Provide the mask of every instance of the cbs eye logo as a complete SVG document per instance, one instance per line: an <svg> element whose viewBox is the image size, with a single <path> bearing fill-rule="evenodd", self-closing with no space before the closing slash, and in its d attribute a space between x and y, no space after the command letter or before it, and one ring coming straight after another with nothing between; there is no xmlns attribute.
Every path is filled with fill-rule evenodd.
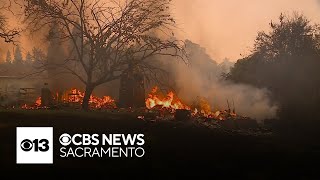
<svg viewBox="0 0 320 180"><path fill-rule="evenodd" d="M72 140L70 135L66 133L65 133L61 135L59 139L61 145L66 146L70 145L71 144L71 140Z"/></svg>
<svg viewBox="0 0 320 180"><path fill-rule="evenodd" d="M21 143L20 146L23 151L28 152L32 150L33 148L35 152L41 151L39 152L45 152L49 150L49 140L45 139L36 139L32 141L28 139L24 139Z"/></svg>

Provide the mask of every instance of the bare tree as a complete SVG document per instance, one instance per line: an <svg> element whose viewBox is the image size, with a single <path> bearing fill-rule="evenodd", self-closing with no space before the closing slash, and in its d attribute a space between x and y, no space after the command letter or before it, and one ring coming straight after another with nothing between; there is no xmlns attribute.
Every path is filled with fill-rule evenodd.
<svg viewBox="0 0 320 180"><path fill-rule="evenodd" d="M36 30L53 23L57 24L62 34L59 38L63 40L71 40L76 55L65 60L64 63L53 64L60 67L66 72L71 73L80 79L86 85L85 95L82 105L83 109L87 110L90 96L95 87L107 82L120 78L121 74L129 70L130 67L139 67L152 70L148 63L152 56L158 55L171 56L175 56L184 59L183 46L185 45L180 41L176 40L172 31L175 27L175 20L170 16L169 9L171 0L112 0L108 1L96 0L25 0L25 11L26 19L32 27ZM46 67L53 65L47 63Z"/></svg>
<svg viewBox="0 0 320 180"><path fill-rule="evenodd" d="M20 31L16 30L17 29L12 30L8 29L7 26L7 22L5 16L4 16L0 14L0 38L4 39L5 42L9 43L14 42L14 38L18 35L19 35Z"/></svg>
<svg viewBox="0 0 320 180"><path fill-rule="evenodd" d="M14 38L19 35L21 31L17 29L12 29L8 28L7 17L4 15L3 14L4 11L8 12L12 12L11 9L11 0L4 2L0 1L0 34L0 38L4 39L4 41L8 43L12 43L14 42Z"/></svg>

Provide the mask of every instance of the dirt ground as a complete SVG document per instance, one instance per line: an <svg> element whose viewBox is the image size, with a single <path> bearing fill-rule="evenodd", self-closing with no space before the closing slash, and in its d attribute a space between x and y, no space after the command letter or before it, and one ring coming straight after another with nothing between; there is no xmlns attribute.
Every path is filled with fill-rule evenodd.
<svg viewBox="0 0 320 180"><path fill-rule="evenodd" d="M231 178L243 177L247 179L263 179L292 177L302 179L306 179L317 176L317 171L320 166L320 151L312 147L294 145L286 143L275 135L266 137L246 136L221 133L217 131L183 122L147 122L136 118L132 115L124 114L96 112L97 113L53 111L17 111L0 111L0 156L2 175L9 174L31 175L35 173L53 173L58 174L75 171L75 173L100 171L109 175L126 175L152 178L180 176L205 176ZM145 156L139 159L135 158L129 159L105 158L93 159L95 158L65 159L59 158L59 148L54 148L54 165L16 165L15 148L16 128L23 126L54 127L54 147L58 147L59 135L65 132L72 133L144 133L146 142L144 147L146 152Z"/></svg>

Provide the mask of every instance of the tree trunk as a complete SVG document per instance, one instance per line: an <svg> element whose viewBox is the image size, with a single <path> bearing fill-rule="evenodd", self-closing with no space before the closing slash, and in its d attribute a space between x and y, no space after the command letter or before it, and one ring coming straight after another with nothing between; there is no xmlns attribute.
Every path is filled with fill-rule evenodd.
<svg viewBox="0 0 320 180"><path fill-rule="evenodd" d="M89 103L90 97L94 89L94 87L90 85L86 85L86 89L82 104L82 109L86 111L90 110L89 109Z"/></svg>

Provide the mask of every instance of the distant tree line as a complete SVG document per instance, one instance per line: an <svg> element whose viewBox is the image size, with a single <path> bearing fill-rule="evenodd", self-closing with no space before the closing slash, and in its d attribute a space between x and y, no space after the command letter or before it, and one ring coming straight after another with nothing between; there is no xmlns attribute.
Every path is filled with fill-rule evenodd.
<svg viewBox="0 0 320 180"><path fill-rule="evenodd" d="M3 63L8 64L29 64L36 63L40 61L44 61L46 58L46 54L40 48L34 47L31 52L28 51L25 55L25 57L23 57L20 45L17 45L14 49L13 54L11 51L9 50L7 51L6 56L4 61L2 61ZM12 57L12 53L13 55Z"/></svg>

